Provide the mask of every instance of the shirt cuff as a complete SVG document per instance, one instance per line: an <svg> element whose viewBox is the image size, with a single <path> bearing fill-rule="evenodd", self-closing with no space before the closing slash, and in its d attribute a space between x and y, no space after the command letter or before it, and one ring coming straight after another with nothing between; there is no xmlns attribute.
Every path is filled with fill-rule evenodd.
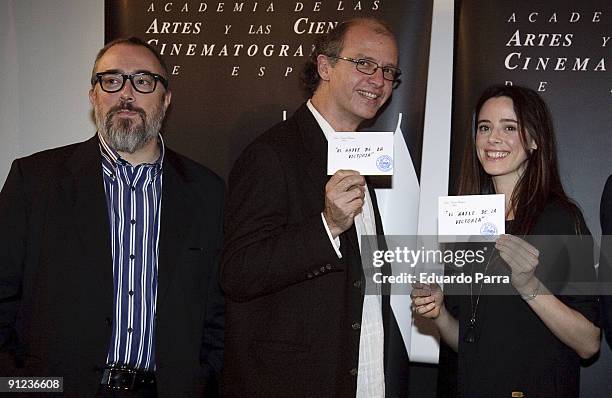
<svg viewBox="0 0 612 398"><path fill-rule="evenodd" d="M338 258L342 258L342 255L340 251L340 240L338 236L334 239L328 226L322 211L321 214L322 221L328 236L333 247L338 257Z"/></svg>

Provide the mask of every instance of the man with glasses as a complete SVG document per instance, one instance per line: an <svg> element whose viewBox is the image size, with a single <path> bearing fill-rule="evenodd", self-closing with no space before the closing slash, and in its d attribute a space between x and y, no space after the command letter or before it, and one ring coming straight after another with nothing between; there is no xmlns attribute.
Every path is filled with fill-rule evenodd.
<svg viewBox="0 0 612 398"><path fill-rule="evenodd" d="M214 392L216 375L222 371L224 301L219 287L217 258L222 242L223 181L209 170L165 147L160 129L171 100L167 69L158 52L138 38L114 40L99 51L93 68L90 95L98 134L84 142L39 153L15 161L0 195L0 265L0 375L63 377L64 396L190 397Z"/></svg>
<svg viewBox="0 0 612 398"><path fill-rule="evenodd" d="M330 178L326 175L327 137L335 131L356 131L362 122L372 119L389 98L399 79L397 42L386 24L374 19L362 18L344 22L318 40L303 72L303 80L311 97L292 117L261 135L241 155L230 176L225 228L226 233L220 281L226 294L227 323L223 391L226 396L367 397L404 396L409 392L406 387L408 358L386 296L363 294L364 276L359 251L361 235L383 234L374 193L360 174L351 170L340 170Z"/></svg>

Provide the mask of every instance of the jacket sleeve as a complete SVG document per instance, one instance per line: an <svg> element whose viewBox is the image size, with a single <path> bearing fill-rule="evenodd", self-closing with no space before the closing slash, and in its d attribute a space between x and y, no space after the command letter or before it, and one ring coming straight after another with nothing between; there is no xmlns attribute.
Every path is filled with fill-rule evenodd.
<svg viewBox="0 0 612 398"><path fill-rule="evenodd" d="M279 291L288 287L314 278L323 273L340 271L344 269L343 261L337 256L326 232L319 212L295 216L302 210L297 207L307 199L289 188L289 178L308 178L305 172L303 176L288 176L277 152L267 143L259 142L250 146L237 161L230 176L225 221L225 244L223 254L221 274L221 284L227 296L236 301L246 301ZM293 213L293 222L289 221L290 209Z"/></svg>
<svg viewBox="0 0 612 398"><path fill-rule="evenodd" d="M0 194L0 219L2 223L0 230L0 361L3 365L0 368L13 364L12 356L17 348L18 342L15 327L16 316L20 303L26 244L27 218L26 211L26 200L24 190L24 183L19 161L15 160L12 165L10 172Z"/></svg>
<svg viewBox="0 0 612 398"><path fill-rule="evenodd" d="M600 256L599 263L599 279L602 288L601 305L601 326L609 346L612 347L612 176L610 176L605 185L602 196L600 206L600 219L602 231Z"/></svg>

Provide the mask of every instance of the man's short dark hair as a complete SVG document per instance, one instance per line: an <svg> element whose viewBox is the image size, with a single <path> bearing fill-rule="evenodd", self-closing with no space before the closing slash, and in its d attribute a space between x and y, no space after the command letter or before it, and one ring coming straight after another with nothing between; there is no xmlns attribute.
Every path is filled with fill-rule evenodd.
<svg viewBox="0 0 612 398"><path fill-rule="evenodd" d="M338 57L343 49L344 39L349 29L357 25L365 25L369 24L373 26L376 33L390 36L395 38L393 31L387 23L379 19L372 17L361 17L347 20L340 23L333 29L317 38L313 46L313 49L308 58L301 72L301 80L305 89L311 97L316 90L320 81L320 77L318 73L318 64L317 57L322 54L333 57ZM333 66L338 60L333 58L329 60Z"/></svg>
<svg viewBox="0 0 612 398"><path fill-rule="evenodd" d="M167 66L165 62L159 53L154 47L147 43L143 40L137 37L132 36L127 38L119 38L112 41L108 43L98 52L94 62L91 78L92 86L95 82L94 77L95 79L96 68L99 61L108 50L112 47L116 45L123 44L127 44L137 46L141 46L149 50L153 54L160 64L164 72L166 80L169 80L169 74Z"/></svg>

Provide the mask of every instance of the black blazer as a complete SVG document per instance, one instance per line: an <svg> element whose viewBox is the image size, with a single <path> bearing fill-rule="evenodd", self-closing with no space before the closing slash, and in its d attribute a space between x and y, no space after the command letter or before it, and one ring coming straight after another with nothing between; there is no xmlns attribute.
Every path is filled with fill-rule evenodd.
<svg viewBox="0 0 612 398"><path fill-rule="evenodd" d="M97 137L85 142L43 152L15 161L0 195L0 341L2 352L0 375L63 376L65 396L93 396L98 388L110 341L113 304L113 286L109 223L101 169L101 159ZM163 166L162 211L159 244L158 293L156 329L156 357L158 392L160 396L195 396L222 366L223 338L223 299L218 284L217 258L222 242L222 218L223 184L220 178L204 167L166 148Z"/></svg>
<svg viewBox="0 0 612 398"><path fill-rule="evenodd" d="M274 127L255 140L242 154L231 172L225 222L226 241L222 261L221 282L226 294L226 356L222 389L225 396L292 397L355 397L363 298L363 275L355 226L340 235L342 259L338 259L325 230L320 214L324 207L324 188L329 178L326 174L327 144L323 133L309 110L303 104L290 119ZM391 321L387 296L384 307L386 338ZM371 190L378 231L383 231L375 196ZM402 344L393 348L406 352ZM409 366L405 356L404 371ZM400 393L407 394L407 388Z"/></svg>

